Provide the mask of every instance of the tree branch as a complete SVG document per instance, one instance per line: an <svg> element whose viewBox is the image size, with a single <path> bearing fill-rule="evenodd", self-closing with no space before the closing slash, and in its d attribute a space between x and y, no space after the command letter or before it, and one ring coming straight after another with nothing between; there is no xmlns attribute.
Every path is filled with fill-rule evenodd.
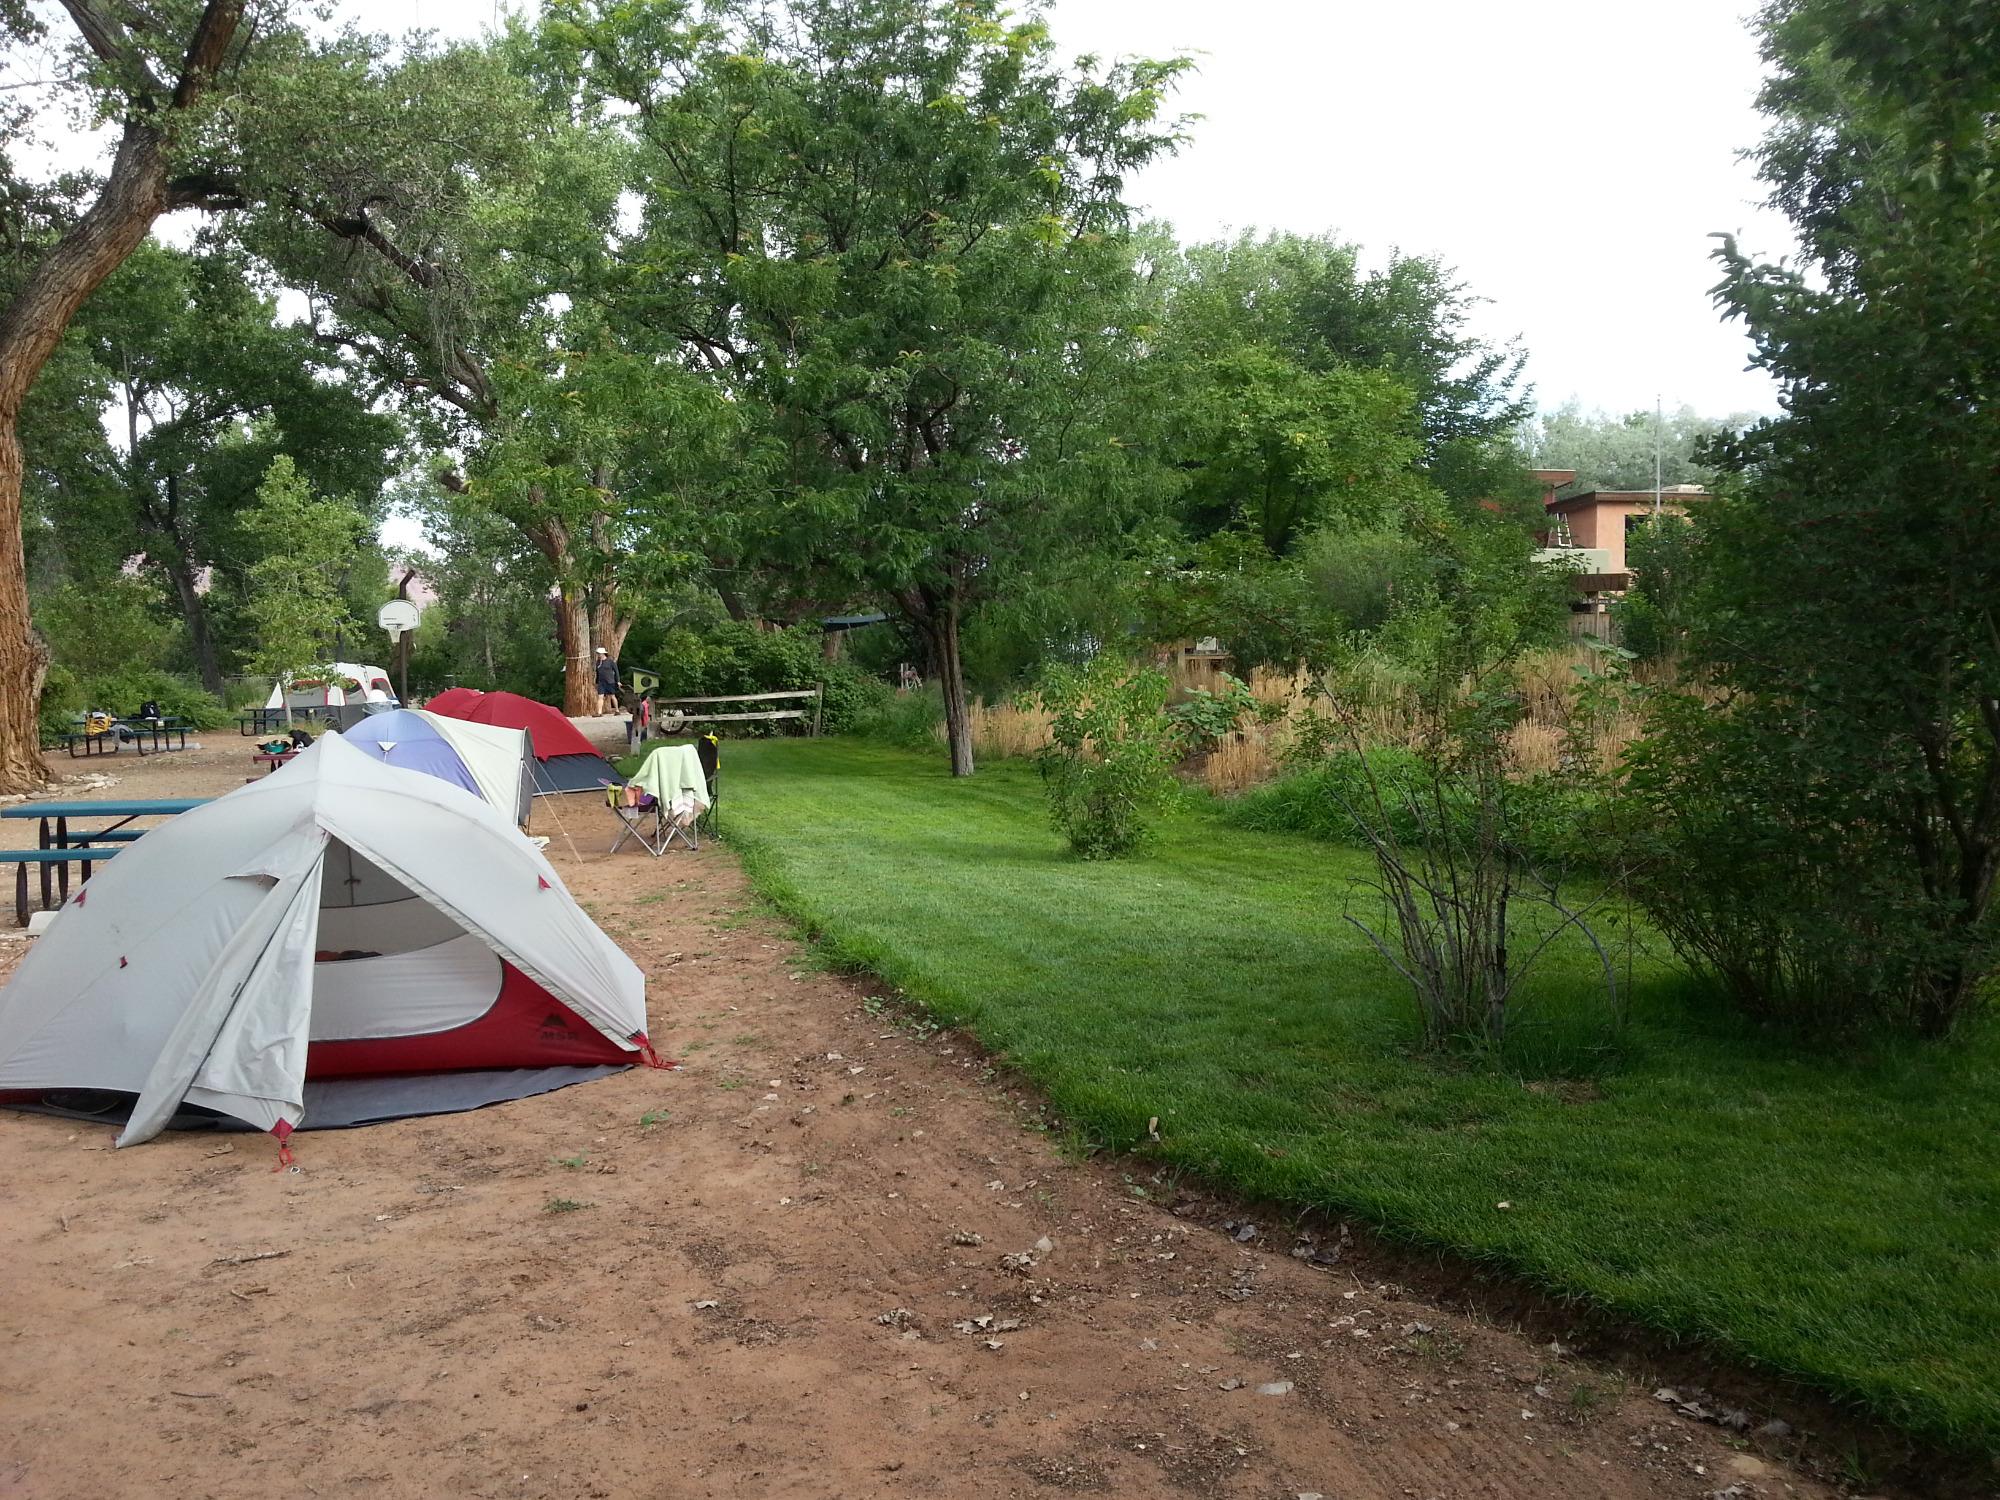
<svg viewBox="0 0 2000 1500"><path fill-rule="evenodd" d="M211 83L227 52L243 14L245 0L208 0L185 58L172 100L174 109L185 109ZM65 0L74 14L80 1Z"/></svg>
<svg viewBox="0 0 2000 1500"><path fill-rule="evenodd" d="M149 107L165 90L165 86L151 68L122 21L89 0L61 0L86 44L99 59L115 67L129 69L138 76ZM204 26L209 18L205 13Z"/></svg>

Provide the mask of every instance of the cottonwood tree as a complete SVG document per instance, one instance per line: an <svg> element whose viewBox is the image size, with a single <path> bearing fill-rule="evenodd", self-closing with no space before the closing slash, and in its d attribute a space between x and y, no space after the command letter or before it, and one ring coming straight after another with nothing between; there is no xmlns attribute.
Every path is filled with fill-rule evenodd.
<svg viewBox="0 0 2000 1500"><path fill-rule="evenodd" d="M1063 67L1040 21L1008 25L996 0L799 0L786 6L632 7L577 0L547 7L543 38L633 142L644 225L622 257L630 275L620 305L656 338L681 346L755 423L733 504L758 512L740 531L771 561L892 604L926 639L942 685L953 774L974 770L959 629L976 602L1015 587L1044 558L1106 545L1162 492L1150 459L1135 452L1121 386L1137 351L1124 175L1174 145L1178 127L1161 116L1179 62Z"/></svg>
<svg viewBox="0 0 2000 1500"><path fill-rule="evenodd" d="M199 6L168 0L141 8L108 0L62 0L77 41L67 55L70 87L119 127L116 153L92 202L34 253L0 307L0 791L19 791L42 785L46 775L39 753L37 707L49 657L30 618L22 537L24 461L18 430L24 404L80 307L138 245L159 216L180 207L213 205L213 185L190 166L199 160L216 82L233 59L246 0L210 0ZM20 0L7 0L0 12L10 50L34 45L45 37L42 25Z"/></svg>
<svg viewBox="0 0 2000 1500"><path fill-rule="evenodd" d="M670 361L625 347L597 307L623 180L616 141L575 124L555 91L528 78L520 36L497 46L410 49L392 70L326 66L308 110L277 114L269 129L296 133L298 154L318 162L310 186L268 198L243 231L248 245L321 300L323 341L394 396L444 459L435 476L459 507L476 506L511 525L543 561L557 596L556 625L568 712L587 712L594 701L592 646L617 652L664 550L644 543L649 526L686 510L688 471L707 450L704 434L723 412L718 397ZM336 114L344 123L331 151L321 122Z"/></svg>
<svg viewBox="0 0 2000 1500"><path fill-rule="evenodd" d="M118 481L101 503L66 507L59 529L91 531L94 545L115 547L120 566L137 557L171 589L185 623L192 660L206 690L222 692L222 652L206 582L232 593L247 555L239 519L277 455L286 454L314 488L351 495L369 509L386 479L398 428L391 418L369 409L369 394L341 372L333 353L315 342L307 325L279 321L273 300L254 286L253 268L239 256L218 251L197 255L147 243L132 256L79 318L76 332L105 376L124 418L126 444L114 463Z"/></svg>

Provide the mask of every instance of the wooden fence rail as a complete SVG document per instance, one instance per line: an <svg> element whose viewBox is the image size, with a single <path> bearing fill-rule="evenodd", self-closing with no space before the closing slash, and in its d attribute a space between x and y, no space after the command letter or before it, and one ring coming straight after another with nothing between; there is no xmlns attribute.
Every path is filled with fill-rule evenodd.
<svg viewBox="0 0 2000 1500"><path fill-rule="evenodd" d="M653 700L656 719L670 712L678 714L683 720L702 723L771 722L790 720L810 720L809 734L816 737L821 733L823 706L823 688L733 695L697 696ZM703 706L717 704L740 704L811 700L810 711L804 707L737 712L702 712Z"/></svg>

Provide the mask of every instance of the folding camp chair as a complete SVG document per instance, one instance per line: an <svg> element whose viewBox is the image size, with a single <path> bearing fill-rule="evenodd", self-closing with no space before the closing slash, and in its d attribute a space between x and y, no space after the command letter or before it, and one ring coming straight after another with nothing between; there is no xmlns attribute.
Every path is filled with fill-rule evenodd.
<svg viewBox="0 0 2000 1500"><path fill-rule="evenodd" d="M701 813L696 823L697 829L713 838L720 837L717 828L717 812L719 801L719 735L713 730L698 737L694 743L704 776L708 794L708 805Z"/></svg>
<svg viewBox="0 0 2000 1500"><path fill-rule="evenodd" d="M624 800L626 788L605 782L607 802L622 826L609 851L615 854L629 839L636 839L653 857L659 857L678 840L689 849L698 852L700 847L695 822L681 823L671 816L665 803L642 791L638 804L628 805Z"/></svg>

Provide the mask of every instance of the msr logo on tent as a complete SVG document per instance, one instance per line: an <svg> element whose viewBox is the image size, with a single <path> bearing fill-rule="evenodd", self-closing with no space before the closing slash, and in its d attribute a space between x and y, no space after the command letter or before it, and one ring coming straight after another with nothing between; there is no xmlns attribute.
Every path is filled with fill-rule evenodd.
<svg viewBox="0 0 2000 1500"><path fill-rule="evenodd" d="M574 1033L567 1017L559 1013L551 1012L545 1017L540 1026L540 1038L545 1041L554 1042L565 1042L574 1039Z"/></svg>

